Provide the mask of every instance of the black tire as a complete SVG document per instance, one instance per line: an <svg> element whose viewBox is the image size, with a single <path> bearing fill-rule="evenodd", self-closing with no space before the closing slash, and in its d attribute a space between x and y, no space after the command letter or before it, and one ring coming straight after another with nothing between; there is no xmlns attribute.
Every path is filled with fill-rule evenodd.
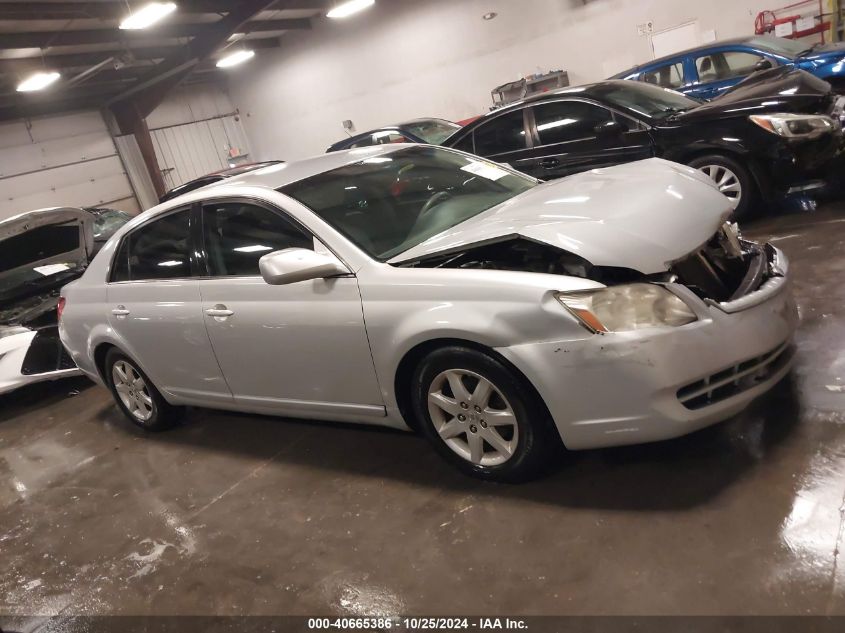
<svg viewBox="0 0 845 633"><path fill-rule="evenodd" d="M732 157L721 154L709 154L697 157L688 162L689 166L700 170L712 165L727 169L735 174L741 188L741 195L737 206L734 210L732 217L735 221L747 219L751 216L758 197L757 186L748 168L743 164Z"/></svg>
<svg viewBox="0 0 845 633"><path fill-rule="evenodd" d="M134 424L147 431L162 431L173 427L178 423L184 408L169 404L143 371L138 367L137 363L114 347L106 354L105 365L105 378L117 405L127 418ZM135 394L148 396L149 405L145 402L143 406L150 406L149 418L144 419L143 414L133 413L122 398L115 380L115 367L119 363L123 369L129 368L143 381L141 389L135 389Z"/></svg>
<svg viewBox="0 0 845 633"><path fill-rule="evenodd" d="M521 376L497 358L466 347L450 346L433 351L420 362L412 377L412 406L421 430L442 457L469 475L486 480L514 483L530 480L541 474L551 457L563 445L545 407L536 393ZM447 440L442 437L430 412L428 391L440 385L454 397L455 403L448 402L450 407L460 407L461 398L455 398L448 379L442 376L452 370L476 375L462 374L462 383L470 392L479 385L477 375L493 384L494 393L488 406L478 413L469 396L466 409L454 409L466 419L459 421L457 416L435 407L439 428L456 423L451 429L461 428L460 434ZM486 438L503 439L513 453L501 463L473 463L470 455L460 455L457 450L471 451L470 443L471 431L474 446L478 446L478 437L482 438L482 461L501 459L505 453L496 451ZM496 426L484 420L485 411L493 415L492 409L502 409L502 404L510 408L499 412L507 415L508 409L514 413L516 425L503 427ZM490 432L498 434L498 438L492 438Z"/></svg>

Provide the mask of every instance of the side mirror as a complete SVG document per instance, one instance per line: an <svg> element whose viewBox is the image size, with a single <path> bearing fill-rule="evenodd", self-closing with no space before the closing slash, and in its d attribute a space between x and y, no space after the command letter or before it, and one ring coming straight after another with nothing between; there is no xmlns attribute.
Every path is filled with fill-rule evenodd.
<svg viewBox="0 0 845 633"><path fill-rule="evenodd" d="M603 138L619 136L628 131L629 131L629 127L623 123L615 121L609 121L599 124L593 129L597 137Z"/></svg>
<svg viewBox="0 0 845 633"><path fill-rule="evenodd" d="M768 70L773 68L773 63L768 59L762 59L756 63L753 70L758 71Z"/></svg>
<svg viewBox="0 0 845 633"><path fill-rule="evenodd" d="M349 270L333 255L317 253L311 250L300 248L289 248L264 255L259 261L259 268L264 281L271 285L283 285L310 280L349 274Z"/></svg>

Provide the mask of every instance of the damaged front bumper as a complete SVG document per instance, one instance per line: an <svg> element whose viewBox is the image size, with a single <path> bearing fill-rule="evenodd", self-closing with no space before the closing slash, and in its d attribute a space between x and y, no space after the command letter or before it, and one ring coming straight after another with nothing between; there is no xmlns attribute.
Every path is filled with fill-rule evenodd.
<svg viewBox="0 0 845 633"><path fill-rule="evenodd" d="M0 395L8 393L29 384L80 375L80 371L75 365L58 339L58 332L55 327L33 330L18 327L13 334L0 338Z"/></svg>
<svg viewBox="0 0 845 633"><path fill-rule="evenodd" d="M798 322L797 308L789 289L788 261L781 251L769 245L765 246L767 277L757 289L736 299L717 301L706 299L682 284L669 284L697 314L698 321L682 326L583 336L580 340L541 342L501 348L496 350L524 372L543 398L566 446L572 450L641 443L677 437L726 419L741 411L755 398L769 390L787 374L793 361L792 338Z"/></svg>

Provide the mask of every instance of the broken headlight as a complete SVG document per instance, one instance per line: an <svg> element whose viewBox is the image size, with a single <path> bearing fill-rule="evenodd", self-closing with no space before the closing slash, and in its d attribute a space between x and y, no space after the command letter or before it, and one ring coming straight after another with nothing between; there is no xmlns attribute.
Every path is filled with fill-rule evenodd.
<svg viewBox="0 0 845 633"><path fill-rule="evenodd" d="M812 138L835 130L839 125L832 118L824 115L810 115L787 113L779 113L775 114L751 115L749 120L766 130L776 135L788 138Z"/></svg>
<svg viewBox="0 0 845 633"><path fill-rule="evenodd" d="M695 321L697 317L683 300L662 286L645 283L634 283L603 288L599 290L557 293L556 298L591 332L618 332L653 327L676 327Z"/></svg>

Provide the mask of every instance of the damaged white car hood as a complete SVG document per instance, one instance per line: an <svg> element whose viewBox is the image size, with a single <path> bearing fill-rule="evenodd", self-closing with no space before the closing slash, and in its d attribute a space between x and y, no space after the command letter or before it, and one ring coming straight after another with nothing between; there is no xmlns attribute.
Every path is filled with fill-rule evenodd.
<svg viewBox="0 0 845 633"><path fill-rule="evenodd" d="M543 184L431 238L391 259L391 264L413 261L435 254L462 251L469 247L513 237L520 237L549 244L579 256L597 266L625 267L647 274L666 271L671 263L698 249L711 238L730 214L730 203L715 187L711 180L696 170L661 159L654 158L619 166L594 170Z"/></svg>

